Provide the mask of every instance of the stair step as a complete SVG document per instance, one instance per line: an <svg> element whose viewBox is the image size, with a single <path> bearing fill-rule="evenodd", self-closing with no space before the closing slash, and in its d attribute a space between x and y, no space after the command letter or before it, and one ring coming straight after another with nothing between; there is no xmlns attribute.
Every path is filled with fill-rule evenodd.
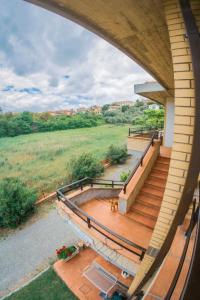
<svg viewBox="0 0 200 300"><path fill-rule="evenodd" d="M170 162L170 159L168 158L163 157L159 157L157 160L157 162L165 164L169 166Z"/></svg>
<svg viewBox="0 0 200 300"><path fill-rule="evenodd" d="M156 221L146 217L142 216L142 215L135 212L130 211L125 215L134 221L152 230L154 229L156 222Z"/></svg>
<svg viewBox="0 0 200 300"><path fill-rule="evenodd" d="M159 211L159 210L154 208L143 205L139 203L135 202L131 209L130 210L137 213L147 217L148 218L150 218L156 221Z"/></svg>
<svg viewBox="0 0 200 300"><path fill-rule="evenodd" d="M138 203L140 203L146 206L153 207L154 207L154 208L159 210L161 205L161 200L153 199L144 195L140 194L139 193L138 197L137 197L135 202Z"/></svg>
<svg viewBox="0 0 200 300"><path fill-rule="evenodd" d="M155 162L157 163L153 166L156 168L164 171L168 171L169 167L170 166L159 162Z"/></svg>
<svg viewBox="0 0 200 300"><path fill-rule="evenodd" d="M159 186L165 187L166 183L166 177L165 179L161 178L160 178L159 174L152 174L152 172L148 178L147 177L147 182L151 183L149 182L154 181L154 185L155 184Z"/></svg>
<svg viewBox="0 0 200 300"><path fill-rule="evenodd" d="M160 172L158 171L160 170L152 170L152 173L151 171L150 176L156 177L156 179L163 180L165 180L166 183L168 173L165 172L164 174Z"/></svg>
<svg viewBox="0 0 200 300"><path fill-rule="evenodd" d="M156 196L161 198L162 200L163 196L163 191L159 191L155 189L143 186L142 190L140 191L143 193L147 193L153 196Z"/></svg>
<svg viewBox="0 0 200 300"><path fill-rule="evenodd" d="M156 181L150 180L146 180L148 181L145 181L144 187L155 189L159 191L164 192L165 188L165 185L163 185L160 183L161 184L154 182Z"/></svg>
<svg viewBox="0 0 200 300"><path fill-rule="evenodd" d="M168 174L168 170L161 169L160 167L156 166L154 166L152 170L152 172L158 172L158 173L166 176L166 178Z"/></svg>

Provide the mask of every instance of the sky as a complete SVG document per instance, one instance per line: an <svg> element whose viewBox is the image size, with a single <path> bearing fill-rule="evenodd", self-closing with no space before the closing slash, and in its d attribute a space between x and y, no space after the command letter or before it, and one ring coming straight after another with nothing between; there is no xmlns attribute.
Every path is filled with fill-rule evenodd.
<svg viewBox="0 0 200 300"><path fill-rule="evenodd" d="M117 49L112 46L101 38L78 25L62 17L36 6L21 0L0 0L0 106L4 112L11 111L17 112L24 111L32 111L36 112L71 108L86 107L94 105L101 105L121 100L135 100L137 97L134 93L134 84L152 80L152 77L133 61Z"/></svg>

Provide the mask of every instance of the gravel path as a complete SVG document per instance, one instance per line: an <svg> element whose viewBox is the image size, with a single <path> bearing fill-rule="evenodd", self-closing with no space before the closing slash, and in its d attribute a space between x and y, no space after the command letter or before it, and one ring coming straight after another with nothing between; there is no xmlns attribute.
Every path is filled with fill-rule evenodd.
<svg viewBox="0 0 200 300"><path fill-rule="evenodd" d="M4 240L0 240L0 297L6 294L33 276L33 273L43 269L49 264L49 258L55 255L55 249L65 244L71 244L78 240L70 228L57 213L56 209L52 209L47 215L34 223L18 231L18 230L13 234L8 235Z"/></svg>

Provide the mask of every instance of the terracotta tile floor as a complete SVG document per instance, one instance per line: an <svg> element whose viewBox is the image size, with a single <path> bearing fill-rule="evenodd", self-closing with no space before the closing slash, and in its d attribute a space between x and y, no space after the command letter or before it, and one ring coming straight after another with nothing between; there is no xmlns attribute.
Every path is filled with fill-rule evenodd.
<svg viewBox="0 0 200 300"><path fill-rule="evenodd" d="M169 158L171 157L171 154L172 148L168 147L161 146L160 149L160 156L161 156Z"/></svg>
<svg viewBox="0 0 200 300"><path fill-rule="evenodd" d="M184 232L181 227L177 229L176 237L174 241L159 274L150 290L148 296L145 297L145 300L163 300L170 286L172 280L176 271L183 249L185 242ZM192 235L187 253L186 259L179 279L175 290L172 296L171 300L178 300L180 296L182 290L189 266L194 242L194 238Z"/></svg>
<svg viewBox="0 0 200 300"><path fill-rule="evenodd" d="M61 278L77 297L81 300L103 300L99 296L99 290L89 281L82 275L85 268L89 266L94 260L111 274L117 277L117 279L123 283L128 286L132 281L133 277L130 277L124 280L120 274L121 270L110 263L106 261L90 248L82 250L76 257L67 262L63 262L61 259L54 264L54 268L59 277Z"/></svg>
<svg viewBox="0 0 200 300"><path fill-rule="evenodd" d="M95 218L95 219L115 232L135 243L147 249L152 234L152 230L146 227L123 215L116 211L115 212L111 211L110 205L109 201L104 200L102 199L98 200L94 199L81 205L80 207L91 216Z"/></svg>

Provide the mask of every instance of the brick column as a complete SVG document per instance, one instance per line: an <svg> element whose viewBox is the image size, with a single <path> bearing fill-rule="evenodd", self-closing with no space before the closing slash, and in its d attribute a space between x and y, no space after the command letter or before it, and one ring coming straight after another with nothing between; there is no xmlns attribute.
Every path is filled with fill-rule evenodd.
<svg viewBox="0 0 200 300"><path fill-rule="evenodd" d="M195 101L194 80L189 45L187 40L183 17L182 16L178 0L163 0L167 24L169 32L174 73L175 101L174 139L170 164L169 173L163 200L157 222L146 254L128 292L130 294L132 294L147 272L152 264L164 241L170 228L180 201L184 186L189 165L191 151L192 147L194 126L195 110ZM195 9L196 17L199 19L199 1L193 0Z"/></svg>

